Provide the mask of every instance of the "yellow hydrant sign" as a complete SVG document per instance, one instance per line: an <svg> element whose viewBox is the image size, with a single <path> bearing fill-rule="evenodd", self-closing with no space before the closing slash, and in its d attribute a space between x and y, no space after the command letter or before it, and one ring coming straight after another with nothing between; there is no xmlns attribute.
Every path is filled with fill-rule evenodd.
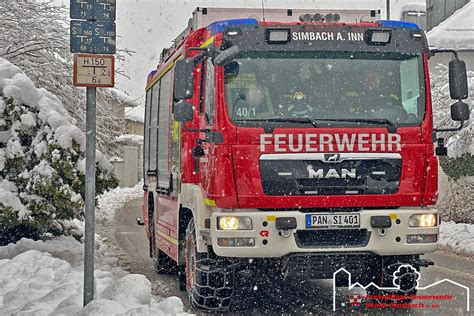
<svg viewBox="0 0 474 316"><path fill-rule="evenodd" d="M86 54L76 54L74 57L74 70L73 83L75 86L90 87L114 87L114 56L108 55Z"/></svg>

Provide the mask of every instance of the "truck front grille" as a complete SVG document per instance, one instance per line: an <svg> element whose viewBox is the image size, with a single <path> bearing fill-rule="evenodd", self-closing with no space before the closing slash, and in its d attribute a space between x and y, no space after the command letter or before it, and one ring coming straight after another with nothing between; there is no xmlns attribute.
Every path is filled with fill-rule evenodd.
<svg viewBox="0 0 474 316"><path fill-rule="evenodd" d="M267 195L293 196L298 195L344 195L367 194L395 194L399 189L402 166L402 160L400 154L380 154L374 153L367 157L351 156L356 154L340 154L342 160L338 162L328 162L319 159L325 159L323 154L316 154L312 155L306 154L279 155L275 154L263 155L260 159L259 163L263 192Z"/></svg>
<svg viewBox="0 0 474 316"><path fill-rule="evenodd" d="M335 230L298 230L295 234L295 239L299 248L318 248L351 247L363 247L367 245L369 241L371 233L364 229L339 229Z"/></svg>

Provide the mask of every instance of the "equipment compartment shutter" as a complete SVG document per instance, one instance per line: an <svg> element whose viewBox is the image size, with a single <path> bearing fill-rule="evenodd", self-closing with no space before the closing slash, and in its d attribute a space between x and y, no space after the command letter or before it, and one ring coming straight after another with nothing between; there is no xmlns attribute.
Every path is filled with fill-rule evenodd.
<svg viewBox="0 0 474 316"><path fill-rule="evenodd" d="M163 76L161 80L160 97L159 124L158 122L158 186L161 188L169 188L169 142L170 120L171 85L171 79L170 72L169 72Z"/></svg>
<svg viewBox="0 0 474 316"><path fill-rule="evenodd" d="M149 136L150 134L150 143L149 170L156 172L157 168L157 142L158 120L159 98L159 83L156 83L152 90L151 110L150 125L149 129L150 131Z"/></svg>
<svg viewBox="0 0 474 316"><path fill-rule="evenodd" d="M149 160L150 145L149 140L150 142L150 133L149 129L150 123L150 119L151 113L150 115L151 105L151 93L152 89L148 90L146 95L145 112L145 122L144 131L145 129L144 138L144 157L143 172L144 184L148 184L148 180L147 171L151 169L149 169L150 158Z"/></svg>

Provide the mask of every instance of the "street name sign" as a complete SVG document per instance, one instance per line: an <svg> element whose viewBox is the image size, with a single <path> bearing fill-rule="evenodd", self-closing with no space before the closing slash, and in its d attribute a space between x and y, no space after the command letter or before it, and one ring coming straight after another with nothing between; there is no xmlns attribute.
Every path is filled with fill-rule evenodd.
<svg viewBox="0 0 474 316"><path fill-rule="evenodd" d="M85 20L102 21L113 22L116 18L116 0L70 0L70 18L73 19Z"/></svg>
<svg viewBox="0 0 474 316"><path fill-rule="evenodd" d="M114 87L114 56L108 55L76 54L74 57L74 70L73 83L75 86L88 87Z"/></svg>
<svg viewBox="0 0 474 316"><path fill-rule="evenodd" d="M116 26L114 22L99 22L87 21L71 20L70 25L70 49L71 53L80 53L103 54L114 54L116 51Z"/></svg>

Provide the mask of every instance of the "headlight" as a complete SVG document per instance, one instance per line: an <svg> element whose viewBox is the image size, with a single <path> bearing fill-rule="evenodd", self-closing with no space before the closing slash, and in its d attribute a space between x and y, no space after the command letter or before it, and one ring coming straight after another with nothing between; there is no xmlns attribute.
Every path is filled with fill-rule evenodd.
<svg viewBox="0 0 474 316"><path fill-rule="evenodd" d="M248 217L247 217L246 217L224 216L226 217L219 217L218 220L218 229L221 230L249 230L253 229L252 220Z"/></svg>
<svg viewBox="0 0 474 316"><path fill-rule="evenodd" d="M437 215L435 214L415 214L410 217L409 222L409 226L412 227L433 227L437 226Z"/></svg>

